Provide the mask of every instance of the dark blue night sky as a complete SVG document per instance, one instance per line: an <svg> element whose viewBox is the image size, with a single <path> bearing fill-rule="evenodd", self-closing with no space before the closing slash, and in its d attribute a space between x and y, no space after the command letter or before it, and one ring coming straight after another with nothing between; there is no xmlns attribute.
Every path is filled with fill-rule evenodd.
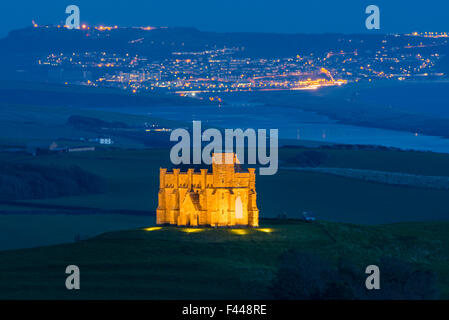
<svg viewBox="0 0 449 320"><path fill-rule="evenodd" d="M364 23L366 15L364 11L367 5L372 4L379 5L381 12L381 33L402 33L414 31L449 31L449 1L445 0L410 1L400 0L377 0L373 1L357 0L332 1L314 0L305 1L297 0L195 0L191 1L181 0L158 1L152 0L134 0L118 1L94 0L62 1L58 0L22 1L1 0L0 5L0 36L4 36L11 30L31 25L33 19L39 24L62 24L65 20L65 6L76 3L80 8L82 21L95 25L104 24L124 26L187 26L209 31L249 31L303 33L317 33L332 32L355 33L367 32Z"/></svg>

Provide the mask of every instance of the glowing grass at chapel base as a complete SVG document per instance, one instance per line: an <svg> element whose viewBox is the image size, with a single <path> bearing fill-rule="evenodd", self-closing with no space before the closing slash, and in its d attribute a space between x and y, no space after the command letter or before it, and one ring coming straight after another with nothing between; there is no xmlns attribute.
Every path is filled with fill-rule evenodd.
<svg viewBox="0 0 449 320"><path fill-rule="evenodd" d="M160 230L163 228L161 227L149 227L147 228L142 229L145 231L153 231Z"/></svg>
<svg viewBox="0 0 449 320"><path fill-rule="evenodd" d="M249 233L248 229L230 229L230 232L238 235L245 235L249 234Z"/></svg>
<svg viewBox="0 0 449 320"><path fill-rule="evenodd" d="M198 228L183 228L179 230L186 233L196 233L204 231L204 229Z"/></svg>
<svg viewBox="0 0 449 320"><path fill-rule="evenodd" d="M219 228L189 228L182 227L180 228L176 228L176 230L186 233L197 233L209 230L218 230L222 228ZM229 229L228 228L229 232L240 235L245 235L250 233L250 229ZM147 232L156 231L164 229L168 230L166 229L168 228L159 227L155 226L157 227L151 227L143 228L142 230ZM265 233L270 233L274 232L274 229L270 228L254 228L254 230Z"/></svg>

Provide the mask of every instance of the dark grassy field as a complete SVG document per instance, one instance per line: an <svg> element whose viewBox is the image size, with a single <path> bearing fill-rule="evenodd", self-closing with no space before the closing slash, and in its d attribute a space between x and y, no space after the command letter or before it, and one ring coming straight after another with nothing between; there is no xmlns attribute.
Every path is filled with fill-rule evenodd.
<svg viewBox="0 0 449 320"><path fill-rule="evenodd" d="M449 298L449 244L448 223L408 223L378 226L365 226L331 223L308 224L300 222L272 221L263 221L261 229L187 229L172 227L133 230L107 233L92 239L72 244L31 249L0 252L0 299L171 299L248 299L271 298L269 287L277 267L279 255L290 247L320 255L328 262L335 265L340 258L349 261L357 268L364 270L366 266L375 263L383 256L392 256L407 261L420 268L429 269L438 273L441 298ZM65 289L65 267L71 264L79 265L81 272L81 290L74 292Z"/></svg>
<svg viewBox="0 0 449 320"><path fill-rule="evenodd" d="M318 150L327 154L327 158L319 166L326 167L349 168L397 172L420 175L439 176L449 176L449 154L413 151L389 150L355 150L333 149L331 148ZM294 148L283 148L279 150L281 166L295 166L287 161L301 152L308 150L299 146Z"/></svg>

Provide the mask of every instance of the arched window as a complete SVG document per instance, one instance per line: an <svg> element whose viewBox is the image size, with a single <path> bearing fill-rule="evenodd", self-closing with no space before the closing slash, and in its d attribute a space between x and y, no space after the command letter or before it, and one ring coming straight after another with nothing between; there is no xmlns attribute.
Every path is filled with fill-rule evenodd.
<svg viewBox="0 0 449 320"><path fill-rule="evenodd" d="M242 201L240 196L237 196L236 200L235 201L235 218L238 219L243 219L243 208Z"/></svg>

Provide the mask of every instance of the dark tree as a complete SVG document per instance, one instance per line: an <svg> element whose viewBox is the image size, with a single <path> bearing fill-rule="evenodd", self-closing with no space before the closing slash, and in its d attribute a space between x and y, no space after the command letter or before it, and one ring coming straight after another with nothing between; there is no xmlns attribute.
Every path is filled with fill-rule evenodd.
<svg viewBox="0 0 449 320"><path fill-rule="evenodd" d="M0 162L0 200L6 201L11 200L31 199L55 197L73 195L79 195L91 193L97 193L105 191L106 182L100 177L75 166L67 168L55 166L46 166L18 163Z"/></svg>
<svg viewBox="0 0 449 320"><path fill-rule="evenodd" d="M335 272L330 266L318 256L313 254L299 252L295 250L289 250L280 257L280 264L274 281L272 285L272 290L273 294L276 299L325 299L328 293L328 283L332 281L333 275Z"/></svg>
<svg viewBox="0 0 449 320"><path fill-rule="evenodd" d="M394 258L382 258L378 264L380 271L380 290L368 290L365 286L366 275L364 268L343 259L334 267L318 256L313 254L300 252L296 250L290 250L281 255L279 267L271 287L273 297L277 299L356 299L375 299L390 300L437 299L439 295L437 278L435 273L431 271L418 269L412 264Z"/></svg>

